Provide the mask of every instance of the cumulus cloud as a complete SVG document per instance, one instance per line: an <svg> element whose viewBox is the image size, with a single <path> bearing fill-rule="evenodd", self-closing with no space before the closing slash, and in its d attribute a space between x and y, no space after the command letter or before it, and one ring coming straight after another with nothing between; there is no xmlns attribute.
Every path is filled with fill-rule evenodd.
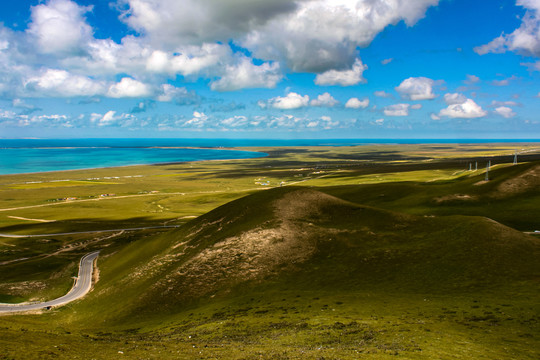
<svg viewBox="0 0 540 360"><path fill-rule="evenodd" d="M489 53L503 53L507 51L514 51L527 56L531 56L540 57L540 2L537 0L517 0L516 4L525 8L526 12L518 29L509 34L503 34L486 44L474 48L474 51L481 55Z"/></svg>
<svg viewBox="0 0 540 360"><path fill-rule="evenodd" d="M375 91L374 94L375 96L384 98L388 98L392 97L392 94L386 92L381 90L382 91Z"/></svg>
<svg viewBox="0 0 540 360"><path fill-rule="evenodd" d="M223 120L221 121L221 125L231 128L245 127L248 123L248 117L244 116L237 115Z"/></svg>
<svg viewBox="0 0 540 360"><path fill-rule="evenodd" d="M409 114L409 110L410 104L394 104L396 105L391 105L384 108L384 114L388 116L408 116Z"/></svg>
<svg viewBox="0 0 540 360"><path fill-rule="evenodd" d="M112 126L129 126L133 124L133 122L136 118L131 114L127 114L125 113L117 115L117 111L111 110L102 115L103 114L93 113L90 116L90 122L99 127Z"/></svg>
<svg viewBox="0 0 540 360"><path fill-rule="evenodd" d="M441 110L438 115L439 117L443 116L453 118L478 118L483 117L487 115L487 111L484 110L477 104L471 99L467 99L462 103L449 105L447 108Z"/></svg>
<svg viewBox="0 0 540 360"><path fill-rule="evenodd" d="M196 93L192 91L188 91L185 87L175 87L169 84L162 84L160 93L157 95L156 100L160 102L174 102L179 105L191 105L196 104L200 102L200 97Z"/></svg>
<svg viewBox="0 0 540 360"><path fill-rule="evenodd" d="M468 75L470 74L466 75L466 80L464 81L465 83L470 85L475 84L481 81L479 77L474 75Z"/></svg>
<svg viewBox="0 0 540 360"><path fill-rule="evenodd" d="M107 93L107 97L118 98L124 98L131 97L135 98L146 97L151 95L151 90L149 86L141 82L131 78L125 77L119 82L110 86Z"/></svg>
<svg viewBox="0 0 540 360"><path fill-rule="evenodd" d="M412 104L410 108L414 110L417 110L422 108L422 104Z"/></svg>
<svg viewBox="0 0 540 360"><path fill-rule="evenodd" d="M24 82L24 92L31 96L54 96L63 97L86 96L102 95L105 91L106 87L106 83L94 80L88 77L72 74L64 70L52 69L46 69L35 75L28 77Z"/></svg>
<svg viewBox="0 0 540 360"><path fill-rule="evenodd" d="M457 93L448 93L444 95L444 101L445 101L447 105L460 104L464 103L467 99L463 94Z"/></svg>
<svg viewBox="0 0 540 360"><path fill-rule="evenodd" d="M290 92L284 97L276 97L269 100L269 105L274 108L283 110L287 110L296 109L308 106L309 102L309 96L305 95L303 96L299 94L294 92Z"/></svg>
<svg viewBox="0 0 540 360"><path fill-rule="evenodd" d="M283 77L280 67L278 63L264 63L260 65L256 65L249 59L244 56L238 64L230 65L225 67L225 75L218 80L211 83L211 89L218 91L232 91L251 88L275 88L277 84Z"/></svg>
<svg viewBox="0 0 540 360"><path fill-rule="evenodd" d="M423 17L428 7L438 5L438 0L372 0L366 1L332 0L118 0L116 4L122 13L120 18L132 31L121 40L97 39L86 17L93 7L79 5L75 0L43 0L31 8L31 17L26 31L9 30L0 24L0 94L9 94L11 98L27 96L150 97L160 101L173 101L190 98L161 87L170 80L185 79L192 82L204 77L213 91L234 91L247 88L274 88L288 71L318 73L315 82L320 85L350 86L365 82L364 72L367 67L359 58L358 48L369 45L376 36L388 26L403 21L410 27ZM241 47L248 51L237 51Z"/></svg>
<svg viewBox="0 0 540 360"><path fill-rule="evenodd" d="M209 118L205 113L195 111L193 112L193 116L191 119L184 122L183 125L184 127L203 128L205 124Z"/></svg>
<svg viewBox="0 0 540 360"><path fill-rule="evenodd" d="M370 100L367 98L361 100L357 98L350 98L345 105L346 108L356 109L360 109L360 108L364 109L368 107L370 103Z"/></svg>
<svg viewBox="0 0 540 360"><path fill-rule="evenodd" d="M64 53L75 53L83 51L81 46L92 38L93 34L92 29L86 22L84 18L84 14L92 9L89 7L83 7L72 1L68 0L50 0L46 3L33 6L31 15L32 21L27 31L36 41L41 52L51 54Z"/></svg>
<svg viewBox="0 0 540 360"><path fill-rule="evenodd" d="M334 85L349 86L356 85L363 82L367 82L363 76L363 72L367 69L367 66L362 63L360 59L356 59L356 60L351 69L343 70L329 70L321 74L316 75L315 84L322 86Z"/></svg>
<svg viewBox="0 0 540 360"><path fill-rule="evenodd" d="M390 63L395 59L391 58L387 58L389 59L385 59L381 61L382 66L383 65L386 65Z"/></svg>
<svg viewBox="0 0 540 360"><path fill-rule="evenodd" d="M240 35L248 32L253 28L258 28L279 15L294 12L297 8L296 1L288 0L236 0L232 1L214 0L119 0L126 6L122 18L127 24L140 33L149 37L155 42L173 46L179 43L225 42Z"/></svg>
<svg viewBox="0 0 540 360"><path fill-rule="evenodd" d="M505 106L501 106L496 108L495 111L497 114L505 118L511 118L516 116L516 113L510 108Z"/></svg>
<svg viewBox="0 0 540 360"><path fill-rule="evenodd" d="M315 99L311 100L310 104L312 105L310 106L332 107L340 103L336 100L332 95L327 92L325 93L320 95Z"/></svg>
<svg viewBox="0 0 540 360"><path fill-rule="evenodd" d="M184 76L196 75L204 71L221 64L228 64L232 58L232 52L229 46L221 44L205 43L199 46L186 46L177 48L174 54L159 50L153 50L146 60L146 70L157 73L173 75L180 74Z"/></svg>
<svg viewBox="0 0 540 360"><path fill-rule="evenodd" d="M531 63L529 62L525 63L521 63L520 65L528 67L529 70L532 71L540 71L540 61L538 61Z"/></svg>
<svg viewBox="0 0 540 360"><path fill-rule="evenodd" d="M403 19L409 27L423 17L427 8L438 4L438 0L418 0L413 2L405 0L380 0L362 1L340 0L313 0L298 2L297 10L271 19L263 26L255 27L240 41L241 45L252 51L255 57L267 60L282 60L294 71L323 73L329 70L341 70L346 66L352 67L356 59L356 49L370 44L377 34L389 25L397 23Z"/></svg>
<svg viewBox="0 0 540 360"><path fill-rule="evenodd" d="M115 118L116 112L111 110L106 113L106 114L102 116L98 114L93 114L95 121L97 121L98 126L105 126L113 124L117 119Z"/></svg>
<svg viewBox="0 0 540 360"><path fill-rule="evenodd" d="M425 100L434 99L435 95L433 91L434 80L424 77L411 77L404 80L399 86L395 88L396 90L403 98L415 101L420 100Z"/></svg>
<svg viewBox="0 0 540 360"><path fill-rule="evenodd" d="M121 0L124 6L123 20L131 27L155 43L175 46L179 43L227 42L231 39L240 39L239 43L254 53L255 57L267 60L286 60L289 67L296 71L307 71L322 72L333 69L343 69L344 65L353 63L357 46L366 46L387 26L404 20L409 27L423 17L427 8L438 4L438 0L418 0L413 3L405 0L374 0L370 1L326 0L297 1L293 0L234 0L234 2L219 0Z"/></svg>

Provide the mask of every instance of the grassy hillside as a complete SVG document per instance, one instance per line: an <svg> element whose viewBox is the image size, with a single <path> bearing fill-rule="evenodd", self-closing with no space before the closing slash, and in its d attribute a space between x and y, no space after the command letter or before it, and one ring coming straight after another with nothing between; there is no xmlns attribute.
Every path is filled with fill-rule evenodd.
<svg viewBox="0 0 540 360"><path fill-rule="evenodd" d="M317 289L347 289L360 291L368 289L392 289L396 291L433 293L478 291L512 283L537 279L540 274L538 259L540 244L536 239L486 218L457 216L430 217L407 215L360 205L345 201L312 189L296 188L278 188L246 197L218 208L178 229L152 239L136 242L103 260L101 278L94 295L99 303L100 288L113 285L123 297L130 287L139 291L135 299L126 300L137 314L176 310L201 299L224 296L238 289L242 292L272 283L279 287L292 287L306 290ZM123 302L118 300L119 306L125 308ZM151 286L143 286L147 281Z"/></svg>
<svg viewBox="0 0 540 360"><path fill-rule="evenodd" d="M322 191L346 200L397 211L420 215L461 215L486 216L513 228L523 231L532 231L539 228L540 205L540 166L538 162L534 162L511 166L501 166L493 168L490 172L490 181L485 182L485 172L463 172L462 176L455 180L418 182L406 181L387 182L383 183L339 186L321 188Z"/></svg>

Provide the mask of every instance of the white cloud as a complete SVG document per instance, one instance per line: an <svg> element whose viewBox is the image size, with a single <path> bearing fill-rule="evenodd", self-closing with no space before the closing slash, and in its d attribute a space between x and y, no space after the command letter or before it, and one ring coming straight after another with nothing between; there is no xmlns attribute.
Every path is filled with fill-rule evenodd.
<svg viewBox="0 0 540 360"><path fill-rule="evenodd" d="M248 118L245 116L235 116L223 120L222 119L221 124L226 127L233 128L245 127L248 123Z"/></svg>
<svg viewBox="0 0 540 360"><path fill-rule="evenodd" d="M537 0L517 0L516 5L524 7L527 10L518 29L509 34L503 34L493 40L487 44L474 48L474 51L481 55L489 53L502 53L508 51L515 51L523 55L540 57L540 31L538 30L540 26L540 2Z"/></svg>
<svg viewBox="0 0 540 360"><path fill-rule="evenodd" d="M391 94L381 90L382 91L375 91L374 94L375 96L385 98L389 98L393 96Z"/></svg>
<svg viewBox="0 0 540 360"><path fill-rule="evenodd" d="M187 90L184 88L177 88L169 84L163 84L162 87L162 92L158 95L156 99L161 102L169 102L173 100L176 96L180 94L181 95L187 93Z"/></svg>
<svg viewBox="0 0 540 360"><path fill-rule="evenodd" d="M118 83L111 85L107 93L107 97L118 98L131 97L135 98L146 97L151 95L151 91L148 85L131 78L125 77Z"/></svg>
<svg viewBox="0 0 540 360"><path fill-rule="evenodd" d="M156 98L157 101L164 102L169 102L173 101L180 105L189 105L197 103L200 101L199 97L196 93L192 91L188 91L185 87L175 87L169 84L162 84L160 92Z"/></svg>
<svg viewBox="0 0 540 360"><path fill-rule="evenodd" d="M440 116L439 116L436 114L432 113L430 116L432 120L439 120L441 119Z"/></svg>
<svg viewBox="0 0 540 360"><path fill-rule="evenodd" d="M447 105L460 104L464 103L467 99L463 94L457 93L448 93L444 95L444 101L445 101Z"/></svg>
<svg viewBox="0 0 540 360"><path fill-rule="evenodd" d="M404 80L399 86L395 88L396 90L403 98L415 101L420 100L425 100L434 99L435 95L433 91L434 80L424 77L411 77Z"/></svg>
<svg viewBox="0 0 540 360"><path fill-rule="evenodd" d="M407 25L411 26L424 16L426 9L430 6L438 4L438 0L417 0L413 2L405 0L378 0L362 1L340 0L313 0L297 2L298 10L270 19L264 26L254 27L241 42L242 45L252 51L255 57L267 60L284 60L293 71L322 73L331 70L340 70L355 63L357 48L369 45L376 35L389 25L404 20Z"/></svg>
<svg viewBox="0 0 540 360"><path fill-rule="evenodd" d="M413 3L405 0L272 0L119 0L115 2L122 13L120 18L133 30L121 40L97 39L87 17L93 6L81 6L74 0L43 0L31 9L31 18L26 31L14 31L0 25L0 95L8 94L11 98L31 96L65 97L82 96L137 97L154 97L161 101L171 101L173 96L162 88L162 84L184 77L188 82L203 78L215 91L232 91L248 88L273 88L281 81L286 71L317 73L316 84L349 86L363 82L366 67L358 57L358 48L367 45L388 26L403 21L410 26L423 17L427 8L438 4L438 0L418 0ZM247 51L237 51L237 46L244 47ZM114 83L117 77L123 80Z"/></svg>
<svg viewBox="0 0 540 360"><path fill-rule="evenodd" d="M173 75L180 74L184 76L196 75L213 68L229 64L232 60L232 51L228 45L205 43L199 46L191 46L177 47L174 55L161 50L153 50L146 60L145 68L150 72Z"/></svg>
<svg viewBox="0 0 540 360"><path fill-rule="evenodd" d="M201 112L194 111L193 113L193 117L191 119L184 122L183 125L185 127L201 128L204 127L209 118L207 115Z"/></svg>
<svg viewBox="0 0 540 360"><path fill-rule="evenodd" d="M422 104L412 104L410 108L414 110L417 110L422 108Z"/></svg>
<svg viewBox="0 0 540 360"><path fill-rule="evenodd" d="M36 106L31 104L27 104L24 100L18 98L14 98L16 99L13 99L12 104L13 107L18 108L24 109L28 111L36 110Z"/></svg>
<svg viewBox="0 0 540 360"><path fill-rule="evenodd" d="M87 12L91 10L91 7L83 7L69 0L50 0L45 4L40 4L32 7L32 21L27 31L36 41L41 52L51 54L64 53L76 53L82 51L82 46L92 38L92 29L85 21L83 15Z"/></svg>
<svg viewBox="0 0 540 360"><path fill-rule="evenodd" d="M324 122L320 125L322 125L323 129L327 130L332 129L339 127L340 123L339 121L335 121L329 116L321 116L321 118L320 119Z"/></svg>
<svg viewBox="0 0 540 360"><path fill-rule="evenodd" d="M35 75L28 78L24 81L24 92L31 96L45 96L50 97L55 96L62 97L85 96L90 96L101 95L105 92L106 86L105 82L96 81L88 77L72 74L64 70L52 69L46 69Z"/></svg>
<svg viewBox="0 0 540 360"><path fill-rule="evenodd" d="M417 0L412 3L406 0L378 0L362 1L340 0L312 0L308 1L286 0L239 0L229 1L207 0L120 0L126 5L122 19L131 27L149 39L152 43L171 48L181 44L200 44L206 42L227 42L234 38L242 46L253 52L254 57L268 61L284 61L294 71L323 72L330 70L340 70L354 64L357 46L366 46L387 26L404 20L407 25L411 26L423 17L428 7L438 4L438 0Z"/></svg>
<svg viewBox="0 0 540 360"><path fill-rule="evenodd" d="M497 107L506 106L520 106L521 104L517 102L513 101L499 101L493 100L491 104L491 106Z"/></svg>
<svg viewBox="0 0 540 360"><path fill-rule="evenodd" d="M366 81L363 76L363 72L367 69L367 66L363 64L360 59L356 59L351 69L345 70L335 70L333 69L317 75L315 80L315 84L322 86L336 85L347 86L357 85L358 84Z"/></svg>
<svg viewBox="0 0 540 360"><path fill-rule="evenodd" d="M391 58L387 58L389 59L385 59L381 61L382 66L383 65L386 65L390 63L395 59Z"/></svg>
<svg viewBox="0 0 540 360"><path fill-rule="evenodd" d="M116 111L111 111L113 110L109 111L98 120L98 126L104 126L111 125L118 120L117 119L115 116L116 114Z"/></svg>
<svg viewBox="0 0 540 360"><path fill-rule="evenodd" d="M219 91L232 91L249 88L275 88L277 84L283 77L280 67L278 63L264 63L260 65L256 65L252 63L251 59L244 57L237 64L226 66L224 71L225 75L218 80L211 83L211 89Z"/></svg>
<svg viewBox="0 0 540 360"><path fill-rule="evenodd" d="M238 0L232 1L208 0L120 0L120 2L129 5L122 18L127 24L139 32L149 37L154 42L172 46L179 43L224 42L250 31L252 27L259 27L271 19L282 14L293 12L297 6L294 0Z"/></svg>
<svg viewBox="0 0 540 360"><path fill-rule="evenodd" d="M440 117L444 116L452 118L478 118L483 117L487 115L487 111L484 110L477 104L471 99L467 99L466 101L460 104L454 104L450 105L446 108L441 110L438 115Z"/></svg>
<svg viewBox="0 0 540 360"><path fill-rule="evenodd" d="M306 122L306 119L296 117L290 114L285 114L280 116L274 116L269 119L271 120L267 122L267 128L294 129L299 127Z"/></svg>
<svg viewBox="0 0 540 360"><path fill-rule="evenodd" d="M479 77L474 75L468 75L470 74L466 75L467 79L464 81L465 83L470 85L475 84L481 81Z"/></svg>
<svg viewBox="0 0 540 360"><path fill-rule="evenodd" d="M529 70L532 71L540 71L540 61L537 61L533 63L520 63L520 65L528 67Z"/></svg>
<svg viewBox="0 0 540 360"><path fill-rule="evenodd" d="M117 115L117 111L111 110L102 115L103 114L93 113L90 116L90 122L95 125L99 127L111 126L115 126L128 127L134 124L136 117L133 115L124 113Z"/></svg>
<svg viewBox="0 0 540 360"><path fill-rule="evenodd" d="M384 114L388 116L408 116L409 114L409 110L410 104L394 104L396 105L391 105L384 108Z"/></svg>
<svg viewBox="0 0 540 360"><path fill-rule="evenodd" d="M303 96L295 92L291 92L284 97L277 97L270 99L269 104L273 107L277 109L285 110L296 109L308 106L309 102L309 96L307 95Z"/></svg>
<svg viewBox="0 0 540 360"><path fill-rule="evenodd" d="M516 116L516 113L510 108L505 106L501 106L496 108L495 111L497 114L505 118L511 118Z"/></svg>
<svg viewBox="0 0 540 360"><path fill-rule="evenodd" d="M480 46L474 48L474 51L480 55L484 55L488 53L502 53L506 51L505 47L506 43L506 38L502 35L493 40L487 44Z"/></svg>
<svg viewBox="0 0 540 360"><path fill-rule="evenodd" d="M327 92L325 93L320 95L315 99L311 100L311 106L332 107L340 103L336 100L332 95Z"/></svg>
<svg viewBox="0 0 540 360"><path fill-rule="evenodd" d="M369 106L370 100L367 98L361 100L357 98L350 98L345 105L346 108L358 109L362 108L363 109L367 108Z"/></svg>

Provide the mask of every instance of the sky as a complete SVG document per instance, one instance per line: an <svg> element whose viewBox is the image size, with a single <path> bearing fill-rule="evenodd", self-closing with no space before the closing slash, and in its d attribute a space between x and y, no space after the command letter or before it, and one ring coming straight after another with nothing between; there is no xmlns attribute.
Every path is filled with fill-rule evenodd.
<svg viewBox="0 0 540 360"><path fill-rule="evenodd" d="M411 138L540 139L540 0L73 0L20 0L0 2L0 138L172 137L177 138Z"/></svg>

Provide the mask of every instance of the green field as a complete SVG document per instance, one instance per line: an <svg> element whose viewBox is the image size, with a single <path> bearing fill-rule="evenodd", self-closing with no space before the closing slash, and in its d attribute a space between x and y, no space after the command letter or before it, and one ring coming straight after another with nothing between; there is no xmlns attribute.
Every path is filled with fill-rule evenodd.
<svg viewBox="0 0 540 360"><path fill-rule="evenodd" d="M350 147L248 148L269 154L262 158L0 176L0 234L41 235L36 237L0 238L0 302L43 301L63 295L71 287L80 257L100 248L95 288L84 298L63 307L36 314L0 316L0 359L106 359L123 357L138 359L392 359L536 359L540 357L540 236L533 232L540 229L540 144L479 144L471 145L391 145ZM175 229L124 231L120 229L177 224ZM46 236L46 234L107 230L112 232ZM512 165L515 150L520 152L518 165ZM493 165L485 182L487 161Z"/></svg>

